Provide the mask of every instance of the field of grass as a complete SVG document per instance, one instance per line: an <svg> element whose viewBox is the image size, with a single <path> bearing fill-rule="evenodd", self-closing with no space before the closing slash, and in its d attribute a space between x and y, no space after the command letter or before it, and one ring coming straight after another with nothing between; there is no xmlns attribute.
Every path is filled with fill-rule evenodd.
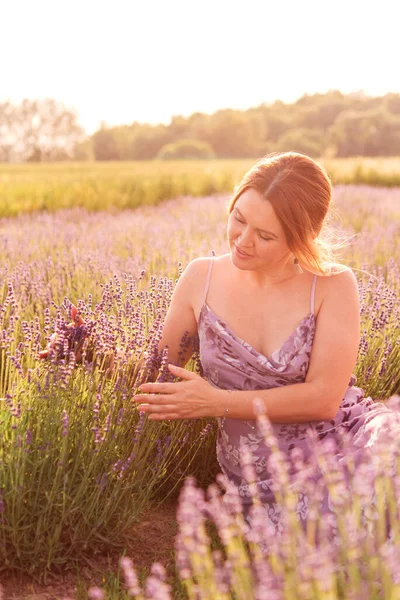
<svg viewBox="0 0 400 600"><path fill-rule="evenodd" d="M196 598L196 585L201 585L201 598L252 598L248 591L261 586L264 566L284 577L280 555L263 562L254 544L246 545L240 525L228 514L224 525L216 518L224 514L216 496L209 499L209 513L215 512L215 532L210 534L213 554L209 551L202 490L214 482L218 469L215 454L216 423L210 419L165 423L152 422L140 415L131 400L139 382L151 370L164 317L178 276L192 258L227 252L225 237L227 195L222 193L229 182L236 182L249 163L231 163L225 174L206 163L178 163L172 177L165 163L137 166L128 164L0 167L0 180L3 214L26 214L0 220L0 437L0 571L41 577L89 562L103 564L107 551L119 556L128 546L147 509L172 500L177 502L181 561L165 575L155 566L144 598L167 598L167 585L173 586L175 598ZM343 260L353 268L359 282L362 321L360 347L355 373L358 385L375 399L387 399L400 392L400 190L362 185L336 185L334 195L336 218L345 230L356 234L352 245L343 250ZM390 566L400 545L400 508L397 501L391 508L395 526L394 551L383 546L379 521L372 533L372 546L355 533L337 558L322 552L323 564L313 550L299 580L295 565L298 555L288 555L287 592L274 598L294 598L299 585L308 598L347 598L348 573L334 573L339 557L349 569L350 581L365 597L378 598L374 577L394 599L400 590ZM71 317L71 302L80 308L91 343L83 363L75 367L67 325ZM157 187L162 176L174 180L186 183L134 210L115 210L132 204L136 180ZM54 330L66 341L48 361L38 359ZM124 598L119 575L107 582L98 578L110 598ZM232 574L216 587L223 558L228 558ZM354 566L359 555L367 560L370 579ZM350 502L344 516L357 520L357 510ZM194 476L200 487L182 483L188 475ZM168 193L187 196L150 206L169 197ZM200 369L196 352L188 368ZM187 536L196 540L199 556L191 548ZM396 178L396 161L385 176ZM375 474L377 489L388 483ZM259 570L250 574L249 555ZM398 486L399 474L390 485ZM82 587L79 598L88 597ZM111 355L117 356L110 370ZM197 191L189 187L197 180ZM175 501L181 489L181 503ZM329 572L329 586L323 579Z"/></svg>
<svg viewBox="0 0 400 600"><path fill-rule="evenodd" d="M201 197L216 193L230 193L254 160L211 160L207 161L156 161L140 162L72 163L8 165L0 164L0 218L44 210L52 212L62 208L83 207L90 211L105 210L112 211L144 205L155 205L164 200L188 195ZM400 186L400 159L371 159L363 158L321 160L335 184L363 184L388 187Z"/></svg>

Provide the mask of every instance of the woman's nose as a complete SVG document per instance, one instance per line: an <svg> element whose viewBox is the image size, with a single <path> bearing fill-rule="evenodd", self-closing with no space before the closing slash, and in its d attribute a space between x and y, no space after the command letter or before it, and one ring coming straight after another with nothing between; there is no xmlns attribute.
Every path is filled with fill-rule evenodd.
<svg viewBox="0 0 400 600"><path fill-rule="evenodd" d="M240 244L244 245L252 245L252 236L251 231L247 228L245 228L241 233L238 240Z"/></svg>

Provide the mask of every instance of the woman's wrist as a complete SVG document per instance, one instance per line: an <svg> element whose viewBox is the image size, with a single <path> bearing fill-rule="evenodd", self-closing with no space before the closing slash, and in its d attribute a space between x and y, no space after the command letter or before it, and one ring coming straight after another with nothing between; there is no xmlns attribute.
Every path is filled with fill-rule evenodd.
<svg viewBox="0 0 400 600"><path fill-rule="evenodd" d="M226 418L230 416L231 407L233 392L232 390L227 390L215 389L213 417L222 417Z"/></svg>
<svg viewBox="0 0 400 600"><path fill-rule="evenodd" d="M228 396L227 404L226 404L224 413L223 417L226 418L229 416L229 409L232 397L233 391L231 390L227 390Z"/></svg>

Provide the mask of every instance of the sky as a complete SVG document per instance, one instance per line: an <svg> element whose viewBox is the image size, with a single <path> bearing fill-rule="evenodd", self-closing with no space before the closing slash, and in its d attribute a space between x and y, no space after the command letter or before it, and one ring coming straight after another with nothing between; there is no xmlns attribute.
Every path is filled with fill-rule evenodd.
<svg viewBox="0 0 400 600"><path fill-rule="evenodd" d="M390 92L400 92L398 21L399 0L362 1L358 0L203 0L197 2L187 0L0 0L0 101L18 103L24 98L35 99L54 98L76 112L79 124L91 135L104 121L108 126L140 122L168 124L174 115L188 116L194 112L212 113L221 108L245 109L279 99L289 103L304 95L336 89L348 93L364 90L368 95L377 96Z"/></svg>

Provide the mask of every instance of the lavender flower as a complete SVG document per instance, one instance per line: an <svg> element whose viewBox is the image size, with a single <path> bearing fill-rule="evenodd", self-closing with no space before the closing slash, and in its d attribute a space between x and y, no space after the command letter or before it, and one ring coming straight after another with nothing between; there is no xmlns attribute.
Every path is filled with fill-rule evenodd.
<svg viewBox="0 0 400 600"><path fill-rule="evenodd" d="M142 594L142 590L132 562L128 557L122 557L120 560L120 565L123 572L124 577L126 586L128 591L130 595L134 597L138 595Z"/></svg>
<svg viewBox="0 0 400 600"><path fill-rule="evenodd" d="M147 597L156 600L172 600L170 593L172 588L165 582L166 576L165 570L163 566L159 563L153 563L151 570L151 575L147 578L146 583L146 591Z"/></svg>
<svg viewBox="0 0 400 600"><path fill-rule="evenodd" d="M88 595L90 600L105 600L106 596L105 592L101 588L95 587L93 587L88 590Z"/></svg>

